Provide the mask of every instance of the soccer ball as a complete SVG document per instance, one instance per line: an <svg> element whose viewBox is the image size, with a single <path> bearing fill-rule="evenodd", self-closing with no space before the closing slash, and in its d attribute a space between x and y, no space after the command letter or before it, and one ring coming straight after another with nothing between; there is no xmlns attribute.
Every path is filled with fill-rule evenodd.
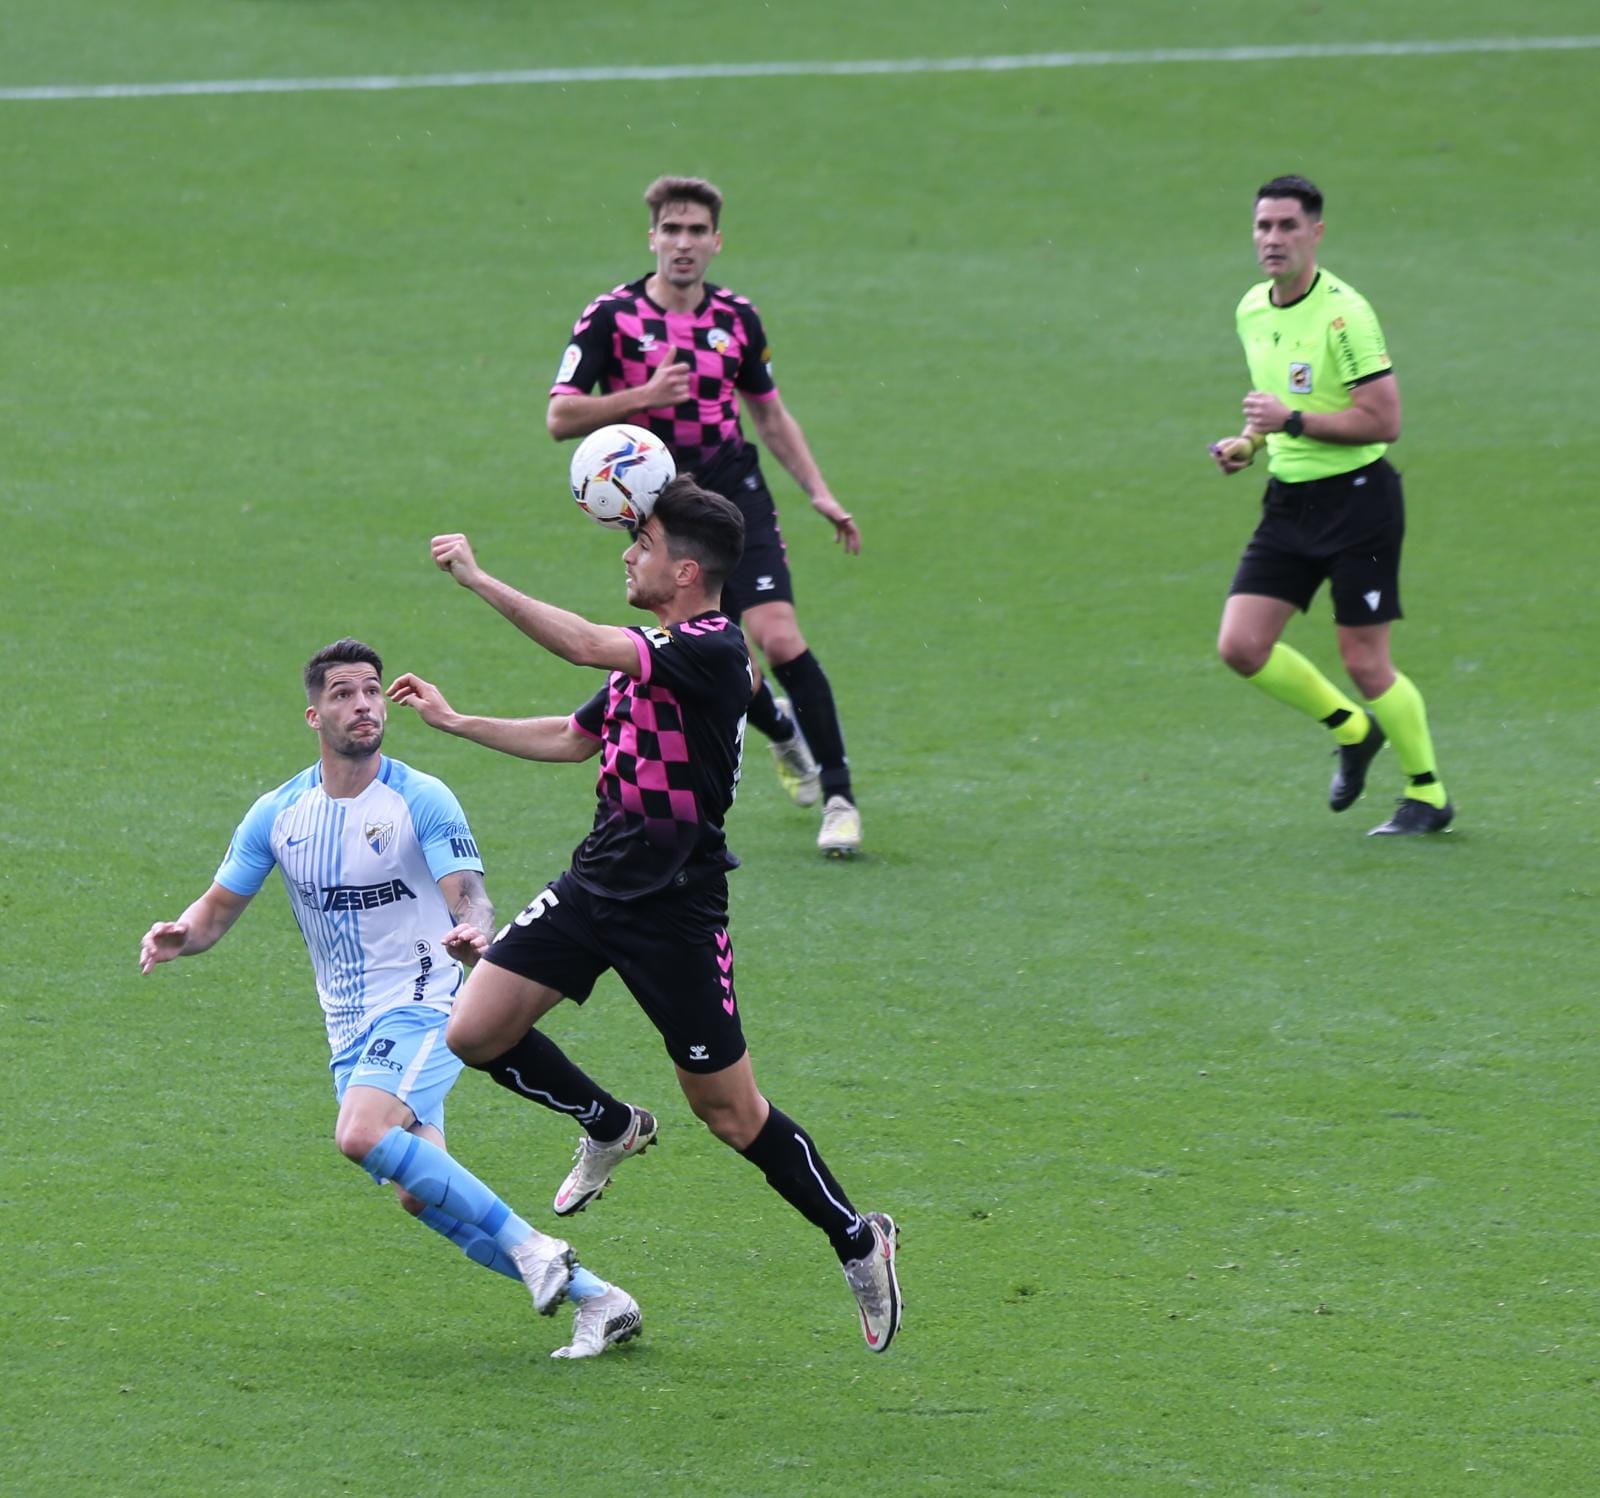
<svg viewBox="0 0 1600 1498"><path fill-rule="evenodd" d="M661 491L676 475L676 464L664 441L643 427L616 423L594 431L579 444L571 460L570 481L573 498L583 512L602 526L633 532L648 518Z"/></svg>

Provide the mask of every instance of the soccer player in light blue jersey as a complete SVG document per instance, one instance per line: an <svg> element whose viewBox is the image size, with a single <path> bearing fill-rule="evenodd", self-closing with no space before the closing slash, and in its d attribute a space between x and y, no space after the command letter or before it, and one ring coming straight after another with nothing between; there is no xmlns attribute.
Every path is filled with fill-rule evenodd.
<svg viewBox="0 0 1600 1498"><path fill-rule="evenodd" d="M319 651L305 667L306 719L321 743L318 763L257 800L238 828L212 884L177 920L153 924L141 942L140 970L207 950L225 935L277 866L314 967L330 1044L338 1112L334 1142L379 1183L391 1182L406 1210L463 1250L472 1261L527 1285L539 1314L548 1315L568 1296L578 1305L573 1341L552 1356L585 1358L638 1334L643 1320L632 1297L580 1267L568 1243L534 1229L444 1149L443 1105L463 1066L445 1045L445 1026L467 967L486 949L494 924L478 850L459 804L445 784L381 754L387 709L378 654L357 640L343 639Z"/></svg>

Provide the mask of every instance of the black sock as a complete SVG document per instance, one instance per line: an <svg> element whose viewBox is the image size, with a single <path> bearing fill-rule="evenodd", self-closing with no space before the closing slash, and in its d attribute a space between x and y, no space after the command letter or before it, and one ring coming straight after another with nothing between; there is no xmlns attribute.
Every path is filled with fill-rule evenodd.
<svg viewBox="0 0 1600 1498"><path fill-rule="evenodd" d="M812 653L808 650L794 659L772 667L772 673L789 693L799 726L821 770L821 786L824 797L840 795L853 800L849 769L831 687L825 674Z"/></svg>
<svg viewBox="0 0 1600 1498"><path fill-rule="evenodd" d="M632 1110L600 1087L568 1059L558 1046L536 1029L532 1029L505 1053L475 1067L509 1090L553 1110L573 1116L591 1137L606 1143L617 1139L629 1129Z"/></svg>
<svg viewBox="0 0 1600 1498"><path fill-rule="evenodd" d="M801 1127L773 1106L759 1135L741 1154L762 1170L769 1184L810 1222L825 1232L841 1262L859 1258L871 1251L873 1240L871 1228L855 1209L822 1160L812 1140Z"/></svg>
<svg viewBox="0 0 1600 1498"><path fill-rule="evenodd" d="M763 677L761 685L751 699L747 711L747 722L769 738L778 741L786 741L792 737L795 727L794 721L779 709L767 679Z"/></svg>

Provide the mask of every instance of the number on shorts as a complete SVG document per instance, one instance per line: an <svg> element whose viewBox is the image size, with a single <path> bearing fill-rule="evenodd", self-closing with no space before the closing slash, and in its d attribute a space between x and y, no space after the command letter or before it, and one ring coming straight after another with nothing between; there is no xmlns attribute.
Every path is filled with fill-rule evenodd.
<svg viewBox="0 0 1600 1498"><path fill-rule="evenodd" d="M559 899L553 888L546 888L541 894L528 904L514 920L515 925L525 927L549 910L559 904Z"/></svg>

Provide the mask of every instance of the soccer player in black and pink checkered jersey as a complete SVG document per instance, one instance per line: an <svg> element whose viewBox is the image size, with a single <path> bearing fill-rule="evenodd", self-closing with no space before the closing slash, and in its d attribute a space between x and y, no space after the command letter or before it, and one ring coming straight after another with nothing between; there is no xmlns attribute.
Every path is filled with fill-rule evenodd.
<svg viewBox="0 0 1600 1498"><path fill-rule="evenodd" d="M612 422L643 423L668 443L680 472L737 503L747 523L744 557L723 589L723 607L759 650L788 696L776 699L763 678L750 702L749 721L770 739L780 779L798 805L824 804L817 847L830 856L849 856L860 849L861 825L831 686L799 628L783 538L754 445L745 439L740 423L741 394L756 434L810 498L848 554L860 551L860 529L833 495L772 378L768 345L757 310L749 300L705 281L709 261L720 251L721 192L702 178L661 177L645 192L656 271L600 296L585 310L562 357L547 409L547 427L557 440L576 439Z"/></svg>
<svg viewBox="0 0 1600 1498"><path fill-rule="evenodd" d="M728 922L727 873L738 864L726 846L723 822L734 795L752 679L746 639L720 608L719 594L742 552L743 518L730 501L681 476L668 485L624 555L629 604L656 615L653 627L605 627L523 594L484 571L463 534L434 537L433 560L542 647L574 664L606 670L600 689L572 715L509 720L458 715L432 684L405 673L389 691L434 727L528 760L578 762L599 755L596 819L569 866L496 936L455 1001L445 1036L451 1051L510 1090L576 1120L584 1130L575 1165L555 1194L554 1212L571 1216L599 1197L617 1165L643 1153L657 1135L654 1115L615 1098L577 1068L535 1024L566 996L582 1004L602 974L613 969L658 1029L690 1107L715 1135L760 1169L773 1189L829 1239L855 1297L868 1349L886 1351L900 1324L895 1221L886 1213L856 1211L808 1133L761 1095L744 1038Z"/></svg>

